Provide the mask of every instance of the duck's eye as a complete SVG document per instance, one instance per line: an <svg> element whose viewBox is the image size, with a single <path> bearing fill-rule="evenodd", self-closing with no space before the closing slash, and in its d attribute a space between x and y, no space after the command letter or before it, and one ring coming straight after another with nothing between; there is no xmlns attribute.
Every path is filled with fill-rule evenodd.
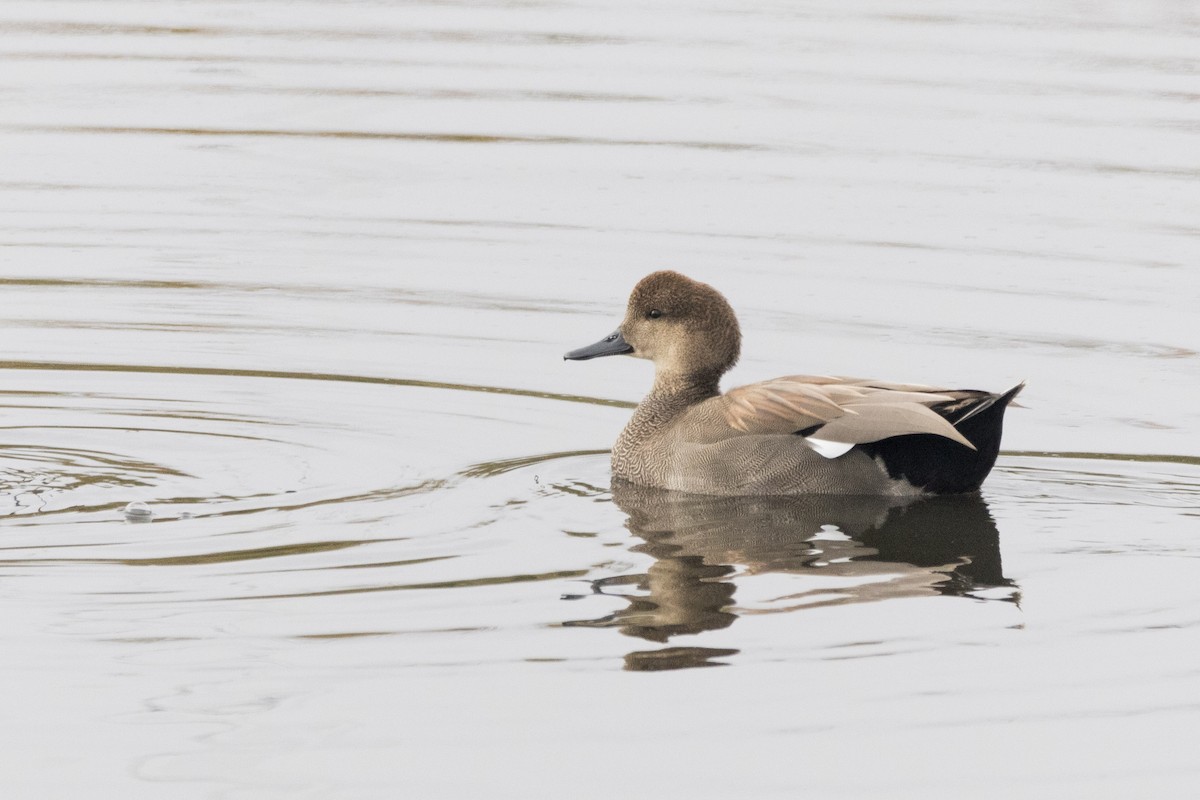
<svg viewBox="0 0 1200 800"><path fill-rule="evenodd" d="M647 316L651 319L656 319L662 316L662 312L657 309L653 309L649 311Z"/></svg>

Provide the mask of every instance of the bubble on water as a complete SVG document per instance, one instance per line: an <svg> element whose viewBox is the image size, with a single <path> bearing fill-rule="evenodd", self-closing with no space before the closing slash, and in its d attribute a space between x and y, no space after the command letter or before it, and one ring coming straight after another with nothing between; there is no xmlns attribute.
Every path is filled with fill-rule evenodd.
<svg viewBox="0 0 1200 800"><path fill-rule="evenodd" d="M126 521L131 522L147 522L151 521L153 514L152 510L145 502L135 501L126 505L123 511Z"/></svg>

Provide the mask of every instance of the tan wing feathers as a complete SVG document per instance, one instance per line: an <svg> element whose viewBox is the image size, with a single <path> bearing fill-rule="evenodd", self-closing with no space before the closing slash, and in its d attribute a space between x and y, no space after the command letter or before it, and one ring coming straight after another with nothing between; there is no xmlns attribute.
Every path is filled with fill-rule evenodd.
<svg viewBox="0 0 1200 800"><path fill-rule="evenodd" d="M818 425L822 426L816 437L826 441L858 444L911 433L929 433L942 436L974 448L950 423L927 406L971 396L974 392L824 376L788 376L734 389L727 393L724 414L727 423L736 430L753 434L791 433Z"/></svg>
<svg viewBox="0 0 1200 800"><path fill-rule="evenodd" d="M920 403L902 402L893 404L860 405L855 408L856 414L835 419L823 426L815 436L825 441L858 444L876 441L893 436L909 434L926 433L943 436L973 449L974 445L938 414Z"/></svg>
<svg viewBox="0 0 1200 800"><path fill-rule="evenodd" d="M796 430L821 424L847 413L844 408L811 386L789 381L768 381L731 390L726 396L729 400L725 409L725 420L736 430L749 433L790 433Z"/></svg>
<svg viewBox="0 0 1200 800"><path fill-rule="evenodd" d="M775 379L775 381L795 381L812 385L850 387L878 390L908 392L923 394L931 393L948 395L955 399L989 393L977 390L952 389L927 385L902 383L842 376L823 376L794 375Z"/></svg>
<svg viewBox="0 0 1200 800"><path fill-rule="evenodd" d="M866 393L849 403L855 405L890 404L900 402L928 405L951 401L957 398L949 394L902 391L890 391L882 390Z"/></svg>

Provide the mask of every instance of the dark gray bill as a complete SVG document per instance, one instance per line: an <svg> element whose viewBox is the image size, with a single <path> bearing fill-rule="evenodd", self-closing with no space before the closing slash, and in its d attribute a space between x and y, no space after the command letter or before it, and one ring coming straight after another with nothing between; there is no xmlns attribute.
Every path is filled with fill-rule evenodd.
<svg viewBox="0 0 1200 800"><path fill-rule="evenodd" d="M626 342L618 329L600 341L595 343L569 352L564 355L564 360L586 360L598 357L632 353L634 348Z"/></svg>

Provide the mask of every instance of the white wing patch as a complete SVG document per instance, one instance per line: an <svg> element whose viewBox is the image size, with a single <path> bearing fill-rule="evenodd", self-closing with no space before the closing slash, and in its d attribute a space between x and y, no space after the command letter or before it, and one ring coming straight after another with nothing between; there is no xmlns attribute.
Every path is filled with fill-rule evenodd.
<svg viewBox="0 0 1200 800"><path fill-rule="evenodd" d="M835 442L809 437L803 440L816 452L823 457L830 460L835 459L845 454L855 446L853 443Z"/></svg>

